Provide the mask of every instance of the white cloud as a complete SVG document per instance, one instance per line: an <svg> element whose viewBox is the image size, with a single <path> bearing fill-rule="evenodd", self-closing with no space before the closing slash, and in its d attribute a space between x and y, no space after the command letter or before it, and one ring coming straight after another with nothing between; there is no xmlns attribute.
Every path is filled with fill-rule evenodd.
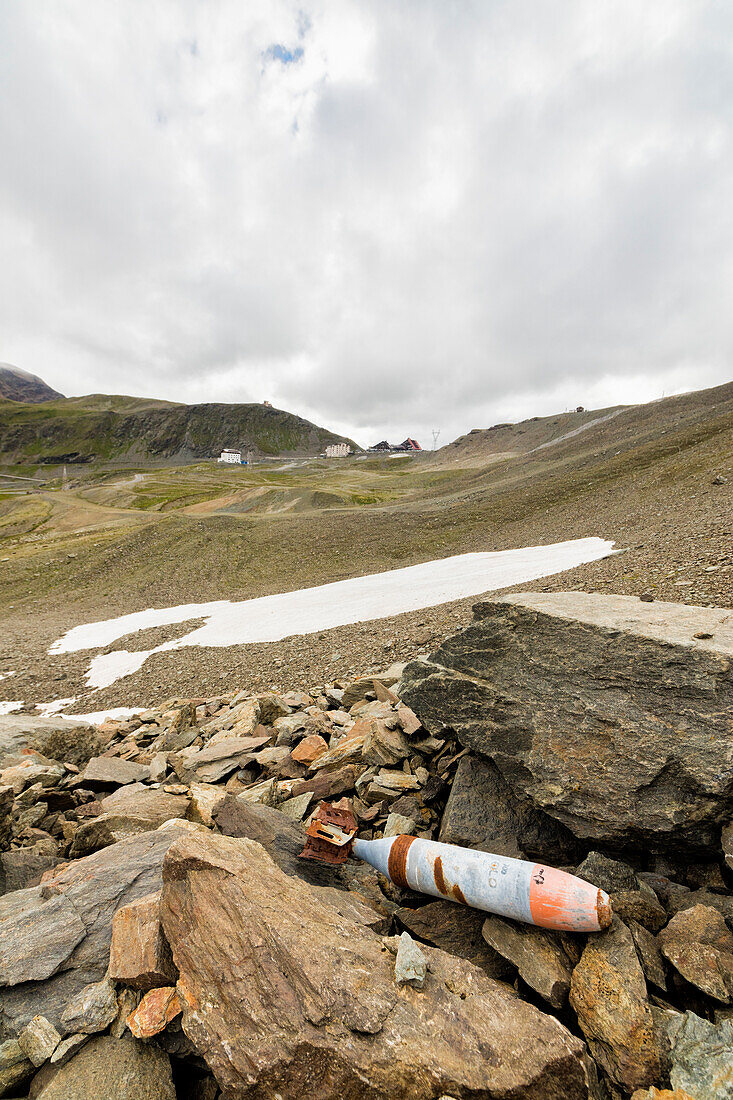
<svg viewBox="0 0 733 1100"><path fill-rule="evenodd" d="M66 393L130 392L182 400L270 400L368 442L413 434L428 444L432 427L442 428L441 442L469 428L573 405L632 401L727 380L733 340L730 313L733 220L730 209L733 9L686 0L616 0L606 5L489 2L458 5L401 0L247 0L175 0L119 5L110 0L7 0L0 8L0 227L5 251L0 276L0 358L32 371Z"/></svg>

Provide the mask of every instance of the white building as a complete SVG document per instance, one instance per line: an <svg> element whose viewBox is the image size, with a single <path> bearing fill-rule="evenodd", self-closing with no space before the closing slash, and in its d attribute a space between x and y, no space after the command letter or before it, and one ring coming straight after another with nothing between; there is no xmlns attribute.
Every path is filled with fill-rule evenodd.
<svg viewBox="0 0 733 1100"><path fill-rule="evenodd" d="M347 457L351 453L351 449L347 443L338 443L327 446L325 452L327 458Z"/></svg>
<svg viewBox="0 0 733 1100"><path fill-rule="evenodd" d="M242 453L240 450L228 449L223 449L218 461L221 463L242 464Z"/></svg>

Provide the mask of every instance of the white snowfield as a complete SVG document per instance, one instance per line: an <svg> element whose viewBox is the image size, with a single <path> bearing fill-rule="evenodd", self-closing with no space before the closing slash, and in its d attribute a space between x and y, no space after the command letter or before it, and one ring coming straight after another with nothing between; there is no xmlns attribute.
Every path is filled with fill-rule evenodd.
<svg viewBox="0 0 733 1100"><path fill-rule="evenodd" d="M395 570L284 593L237 602L219 601L148 610L73 628L51 646L48 653L57 654L108 647L117 640L147 628L205 618L205 622L179 638L146 650L130 652L124 649L92 658L87 675L88 686L101 689L140 669L152 654L193 646L218 647L277 641L289 636L307 634L354 623L375 620L475 596L545 577L614 554L614 543L598 538L585 538L545 546L459 555Z"/></svg>

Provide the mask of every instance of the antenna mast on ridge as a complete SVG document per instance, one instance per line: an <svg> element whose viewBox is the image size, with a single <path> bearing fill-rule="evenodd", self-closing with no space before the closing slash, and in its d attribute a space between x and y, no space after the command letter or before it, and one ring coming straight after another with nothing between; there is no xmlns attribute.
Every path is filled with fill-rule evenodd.
<svg viewBox="0 0 733 1100"><path fill-rule="evenodd" d="M433 441L433 445L432 450L435 451L436 449L437 441L440 435L440 429L434 430L433 428L432 433Z"/></svg>

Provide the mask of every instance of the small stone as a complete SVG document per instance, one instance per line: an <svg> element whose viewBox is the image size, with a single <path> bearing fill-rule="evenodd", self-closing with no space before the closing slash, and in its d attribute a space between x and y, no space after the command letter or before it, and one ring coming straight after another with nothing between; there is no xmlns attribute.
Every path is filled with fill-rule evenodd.
<svg viewBox="0 0 733 1100"><path fill-rule="evenodd" d="M114 985L106 978L98 982L88 984L68 1004L61 1017L61 1023L70 1031L91 1034L105 1030L114 1019L117 1013L117 1003Z"/></svg>
<svg viewBox="0 0 733 1100"><path fill-rule="evenodd" d="M667 991L667 981L664 962L654 935L638 922L631 920L628 925L646 980L663 991Z"/></svg>
<svg viewBox="0 0 733 1100"><path fill-rule="evenodd" d="M123 987L119 992L117 999L118 1001L118 1011L116 1016L110 1027L110 1034L115 1038L121 1038L127 1029L127 1018L132 1014L139 1004L143 994L139 991Z"/></svg>
<svg viewBox="0 0 733 1100"><path fill-rule="evenodd" d="M313 763L318 757L328 750L328 745L324 738L317 734L313 734L306 737L293 749L291 754L293 759L298 762L309 765Z"/></svg>
<svg viewBox="0 0 733 1100"><path fill-rule="evenodd" d="M69 1036L60 1042L50 1059L50 1064L59 1066L63 1065L80 1050L83 1045L90 1040L90 1035L81 1033L76 1033Z"/></svg>
<svg viewBox="0 0 733 1100"><path fill-rule="evenodd" d="M151 782L161 782L167 774L169 769L167 757L167 754L163 752L156 752L152 758L149 765L150 775Z"/></svg>
<svg viewBox="0 0 733 1100"><path fill-rule="evenodd" d="M412 819L397 813L390 813L387 818L383 835L386 838L401 835L414 835L416 827L416 822Z"/></svg>
<svg viewBox="0 0 733 1100"><path fill-rule="evenodd" d="M413 982L422 988L427 972L427 958L407 932L403 932L399 939L399 944L395 961L395 980L398 983Z"/></svg>
<svg viewBox="0 0 733 1100"><path fill-rule="evenodd" d="M128 1026L133 1035L139 1039L152 1037L166 1028L168 1024L180 1014L182 1010L174 985L150 990L142 999L139 1005L127 1019Z"/></svg>
<svg viewBox="0 0 733 1100"><path fill-rule="evenodd" d="M312 793L306 792L296 797L291 798L280 804L277 808L292 821L302 821L308 809L313 797Z"/></svg>
<svg viewBox="0 0 733 1100"><path fill-rule="evenodd" d="M195 783L190 785L189 794L190 800L187 815L189 820L211 827L213 823L213 813L217 806L225 799L226 793L223 788L212 784L201 784Z"/></svg>
<svg viewBox="0 0 733 1100"><path fill-rule="evenodd" d="M42 1015L35 1015L21 1031L18 1037L18 1044L25 1055L30 1059L34 1066L39 1067L49 1060L59 1044L61 1037L55 1027Z"/></svg>

